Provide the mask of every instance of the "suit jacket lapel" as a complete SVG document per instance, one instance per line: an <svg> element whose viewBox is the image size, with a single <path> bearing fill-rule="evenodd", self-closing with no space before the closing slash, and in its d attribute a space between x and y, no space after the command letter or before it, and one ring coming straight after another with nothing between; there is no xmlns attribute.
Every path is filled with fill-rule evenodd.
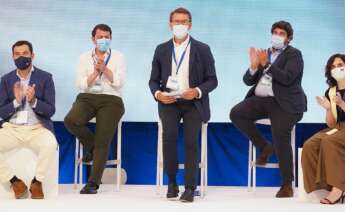
<svg viewBox="0 0 345 212"><path fill-rule="evenodd" d="M36 72L35 68L36 70L35 66L34 69L35 70L31 72L31 75L29 84L31 87L34 83L35 84L36 81L37 83L36 78L37 77L36 74L37 70Z"/></svg>
<svg viewBox="0 0 345 212"><path fill-rule="evenodd" d="M193 65L195 60L196 54L196 50L195 41L191 36L190 38L191 42L190 45L190 49L189 66L189 83L192 88L192 85L194 81L193 76L194 76L193 73Z"/></svg>
<svg viewBox="0 0 345 212"><path fill-rule="evenodd" d="M173 43L172 38L168 43L165 53L163 62L164 61L166 61L166 64L167 68L165 70L167 71L166 75L167 73L167 78L171 75L172 71L172 55L173 47Z"/></svg>
<svg viewBox="0 0 345 212"><path fill-rule="evenodd" d="M286 52L290 47L289 44L283 51L282 53L278 55L277 59L275 60L274 64L279 64L280 60L285 56Z"/></svg>

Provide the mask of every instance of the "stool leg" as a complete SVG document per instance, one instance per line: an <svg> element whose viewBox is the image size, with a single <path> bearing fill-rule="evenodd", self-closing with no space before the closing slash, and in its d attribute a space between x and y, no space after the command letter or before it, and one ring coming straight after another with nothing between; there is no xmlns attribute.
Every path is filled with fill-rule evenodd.
<svg viewBox="0 0 345 212"><path fill-rule="evenodd" d="M292 184L293 187L297 187L296 172L296 151L295 136L296 136L295 131L296 126L294 126L291 132L291 143L292 147L293 159L293 172L294 176Z"/></svg>
<svg viewBox="0 0 345 212"><path fill-rule="evenodd" d="M252 146L253 146L252 150L253 148L253 157L252 162L253 160L252 164L253 170L253 190L255 193L256 189L256 148L253 144Z"/></svg>
<svg viewBox="0 0 345 212"><path fill-rule="evenodd" d="M79 163L78 165L79 153L79 144L78 139L76 139L75 152L75 157L74 172L74 189L77 189L78 173Z"/></svg>
<svg viewBox="0 0 345 212"><path fill-rule="evenodd" d="M205 170L204 166L205 148L205 131L204 126L202 123L201 130L201 154L200 171L200 196L203 197L204 195L204 178Z"/></svg>
<svg viewBox="0 0 345 212"><path fill-rule="evenodd" d="M82 160L83 154L83 149L82 144L79 143L79 154L80 156L78 160L79 166L79 183L80 189L83 185L83 164Z"/></svg>
<svg viewBox="0 0 345 212"><path fill-rule="evenodd" d="M251 191L252 189L252 166L253 148L252 143L253 142L249 141L248 162L248 176L247 181L248 179L247 186L248 191Z"/></svg>
<svg viewBox="0 0 345 212"><path fill-rule="evenodd" d="M122 155L121 156L122 140L122 122L120 121L118 125L117 138L117 191L120 191L121 179L122 159L121 161Z"/></svg>

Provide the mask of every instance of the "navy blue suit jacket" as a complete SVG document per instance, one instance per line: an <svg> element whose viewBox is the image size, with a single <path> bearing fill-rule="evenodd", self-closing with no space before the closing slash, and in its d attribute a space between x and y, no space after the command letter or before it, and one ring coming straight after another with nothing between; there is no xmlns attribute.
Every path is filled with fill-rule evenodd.
<svg viewBox="0 0 345 212"><path fill-rule="evenodd" d="M51 119L55 112L55 89L53 80L51 74L35 67L32 73L29 85L35 84L35 95L37 99L37 103L35 108L33 109L42 125L49 130L54 133L53 123ZM13 93L14 84L20 80L16 73L16 69L3 76L2 76L0 84L0 116L2 120L1 122L8 121L11 117L16 111L12 101L15 99L14 92Z"/></svg>
<svg viewBox="0 0 345 212"><path fill-rule="evenodd" d="M203 122L207 122L210 118L209 93L217 87L218 83L216 75L214 58L208 45L196 40L191 37L190 49L189 70L189 86L193 88L198 86L202 93L202 98L192 100L194 103L198 111L201 115ZM156 91L170 91L166 86L167 81L172 72L172 52L174 47L172 39L168 41L157 46L152 63L152 69L150 78L149 82L149 86L152 93L154 95ZM159 111L162 105L159 101L158 106Z"/></svg>

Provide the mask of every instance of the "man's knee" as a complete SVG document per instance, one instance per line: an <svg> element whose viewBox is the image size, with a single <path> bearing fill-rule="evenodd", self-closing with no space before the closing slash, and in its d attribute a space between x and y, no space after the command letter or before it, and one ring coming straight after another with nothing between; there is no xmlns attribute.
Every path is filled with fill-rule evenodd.
<svg viewBox="0 0 345 212"><path fill-rule="evenodd" d="M238 105L237 105L233 107L230 112L229 117L232 122L237 122L240 118L241 120L241 113L242 115L241 107Z"/></svg>

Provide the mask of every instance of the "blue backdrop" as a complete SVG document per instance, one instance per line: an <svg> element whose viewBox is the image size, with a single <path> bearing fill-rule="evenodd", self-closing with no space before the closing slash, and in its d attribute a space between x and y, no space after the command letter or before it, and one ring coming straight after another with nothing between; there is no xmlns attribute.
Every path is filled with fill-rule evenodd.
<svg viewBox="0 0 345 212"><path fill-rule="evenodd" d="M209 185L226 186L243 186L247 185L248 146L248 140L240 134L240 133L231 123L209 123L208 128L208 169ZM123 167L126 171L128 176L127 184L155 184L156 176L157 131L157 123L151 122L124 122L122 129L122 157ZM59 179L60 183L73 183L75 147L75 138L66 131L62 122L55 122L55 128L57 137L60 147L60 174ZM257 186L280 186L280 177L278 169L266 169L258 168L257 173ZM316 132L325 127L323 124L298 124L296 130L296 148L302 146L303 142ZM179 138L179 158L183 162L182 131L181 127ZM271 139L270 126L258 126L267 138ZM179 183L183 184L183 171L179 171L178 178ZM272 157L272 161L276 161L275 157Z"/></svg>

